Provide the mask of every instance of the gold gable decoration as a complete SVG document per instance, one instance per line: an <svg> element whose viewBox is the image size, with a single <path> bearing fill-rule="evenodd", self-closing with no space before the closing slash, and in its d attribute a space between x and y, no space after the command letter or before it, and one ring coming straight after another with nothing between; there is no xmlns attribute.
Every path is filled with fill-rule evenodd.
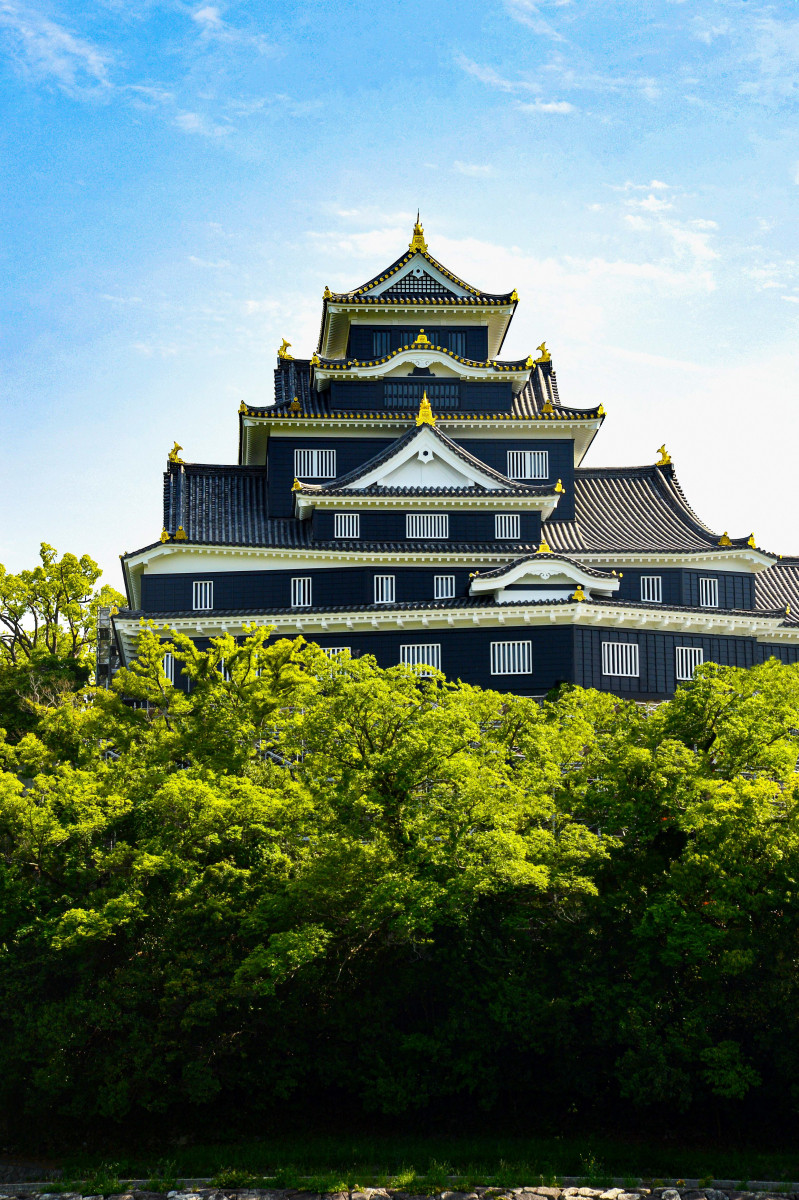
<svg viewBox="0 0 799 1200"><path fill-rule="evenodd" d="M660 456L655 465L658 466L665 466L670 464L672 460L670 454L666 451L665 444L657 449Z"/></svg>
<svg viewBox="0 0 799 1200"><path fill-rule="evenodd" d="M424 231L420 221L420 215L417 209L417 217L409 247L410 251L414 252L418 251L426 253L428 248L424 236Z"/></svg>
<svg viewBox="0 0 799 1200"><path fill-rule="evenodd" d="M732 542L730 538L727 531L724 531L722 535L719 539L718 544L721 547L727 548L732 546Z"/></svg>
<svg viewBox="0 0 799 1200"><path fill-rule="evenodd" d="M187 540L187 534L181 523L178 528L175 534L175 540Z"/></svg>
<svg viewBox="0 0 799 1200"><path fill-rule="evenodd" d="M584 601L586 597L580 584L578 584L571 598L576 601Z"/></svg>
<svg viewBox="0 0 799 1200"><path fill-rule="evenodd" d="M184 460L179 456L179 452L184 448L175 441L172 449L168 454L168 460L170 463L183 464Z"/></svg>
<svg viewBox="0 0 799 1200"><path fill-rule="evenodd" d="M293 360L294 356L288 353L288 351L292 344L284 338L283 338L280 346L277 352L279 359L286 360Z"/></svg>
<svg viewBox="0 0 799 1200"><path fill-rule="evenodd" d="M436 418L433 412L425 390L423 394L416 420L417 427L426 424L435 427Z"/></svg>
<svg viewBox="0 0 799 1200"><path fill-rule="evenodd" d="M536 552L538 554L549 554L553 552L550 547L546 541L542 540Z"/></svg>
<svg viewBox="0 0 799 1200"><path fill-rule="evenodd" d="M756 542L754 532L752 532L747 542L747 544L750 548L755 549L756 547Z"/></svg>
<svg viewBox="0 0 799 1200"><path fill-rule="evenodd" d="M170 539L170 535L164 526L161 533L160 538L161 543L167 543Z"/></svg>
<svg viewBox="0 0 799 1200"><path fill-rule="evenodd" d="M420 348L425 349L432 348L432 344L422 327L419 332L416 338L412 344L412 349Z"/></svg>

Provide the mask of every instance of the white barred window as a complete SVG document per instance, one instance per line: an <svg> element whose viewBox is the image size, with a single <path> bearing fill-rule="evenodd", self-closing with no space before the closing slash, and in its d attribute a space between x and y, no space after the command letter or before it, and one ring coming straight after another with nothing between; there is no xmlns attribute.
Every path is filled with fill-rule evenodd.
<svg viewBox="0 0 799 1200"><path fill-rule="evenodd" d="M339 538L356 539L360 537L360 515L356 513L336 513L334 516L334 537Z"/></svg>
<svg viewBox="0 0 799 1200"><path fill-rule="evenodd" d="M163 670L169 682L174 684L175 672L175 662L173 654L170 652L166 652L163 657Z"/></svg>
<svg viewBox="0 0 799 1200"><path fill-rule="evenodd" d="M638 677L640 673L639 666L639 646L635 643L602 641L602 673L606 675L626 677Z"/></svg>
<svg viewBox="0 0 799 1200"><path fill-rule="evenodd" d="M323 653L329 658L334 658L345 653L351 653L351 646L336 646L334 647L322 647Z"/></svg>
<svg viewBox="0 0 799 1200"><path fill-rule="evenodd" d="M699 594L700 606L707 607L719 607L719 590L718 579L712 578L700 578L699 583Z"/></svg>
<svg viewBox="0 0 799 1200"><path fill-rule="evenodd" d="M676 646L675 652L676 680L683 681L692 679L694 672L704 661L702 647L696 647Z"/></svg>
<svg viewBox="0 0 799 1200"><path fill-rule="evenodd" d="M548 451L507 451L507 476L512 479L527 480L548 478L549 472Z"/></svg>
<svg viewBox="0 0 799 1200"><path fill-rule="evenodd" d="M229 682L231 677L229 668L226 664L225 658L221 656L219 663L219 671L223 679L227 682Z"/></svg>
<svg viewBox="0 0 799 1200"><path fill-rule="evenodd" d="M532 670L532 644L530 640L508 641L492 642L490 647L491 657L491 675L510 675L529 674Z"/></svg>
<svg viewBox="0 0 799 1200"><path fill-rule="evenodd" d="M441 649L440 644L409 644L400 646L400 663L411 667L421 675L428 675L432 673L430 669L441 670Z"/></svg>
<svg viewBox="0 0 799 1200"><path fill-rule="evenodd" d="M647 602L662 603L662 580L661 576L641 576L641 600Z"/></svg>
<svg viewBox="0 0 799 1200"><path fill-rule="evenodd" d="M374 580L374 603L390 603L395 601L395 575L375 575Z"/></svg>
<svg viewBox="0 0 799 1200"><path fill-rule="evenodd" d="M213 591L213 581L195 581L193 584L193 610L207 610L214 608Z"/></svg>
<svg viewBox="0 0 799 1200"><path fill-rule="evenodd" d="M434 575L434 599L450 598L455 596L455 575Z"/></svg>
<svg viewBox="0 0 799 1200"><path fill-rule="evenodd" d="M406 517L406 537L414 539L447 539L449 535L448 526L448 514L408 513Z"/></svg>
<svg viewBox="0 0 799 1200"><path fill-rule="evenodd" d="M520 540L520 518L519 514L495 514L495 539Z"/></svg>
<svg viewBox="0 0 799 1200"><path fill-rule="evenodd" d="M332 450L308 449L296 449L294 456L294 469L295 477L299 479L318 478L334 478L336 473L336 452Z"/></svg>
<svg viewBox="0 0 799 1200"><path fill-rule="evenodd" d="M291 580L291 607L307 607L311 605L312 589L312 581L311 577L293 577Z"/></svg>

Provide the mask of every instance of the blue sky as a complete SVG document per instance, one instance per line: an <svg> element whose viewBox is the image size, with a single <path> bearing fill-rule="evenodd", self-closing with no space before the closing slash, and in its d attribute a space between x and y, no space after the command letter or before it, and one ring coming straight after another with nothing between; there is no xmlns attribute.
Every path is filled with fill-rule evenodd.
<svg viewBox="0 0 799 1200"><path fill-rule="evenodd" d="M238 403L269 403L276 346L285 335L300 356L315 348L323 289L357 286L405 250L418 204L432 254L485 290L519 290L520 304L505 350L511 358L547 339L565 404L604 404L609 416L587 462L598 465L651 462L664 439L693 508L710 524L782 552L799 552L795 493L799 307L799 5L748 0L652 0L644 5L595 0L408 0L185 3L174 0L0 0L0 143L3 215L0 254L0 560L13 570L32 562L40 540L98 557L110 582L119 583L118 553L153 541L161 530L160 486L166 452L177 438L188 461L235 461Z"/></svg>

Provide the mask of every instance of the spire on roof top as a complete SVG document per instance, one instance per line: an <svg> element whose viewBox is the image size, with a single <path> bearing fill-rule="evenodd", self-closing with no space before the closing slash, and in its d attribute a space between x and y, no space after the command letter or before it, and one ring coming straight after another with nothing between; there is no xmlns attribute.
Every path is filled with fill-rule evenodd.
<svg viewBox="0 0 799 1200"><path fill-rule="evenodd" d="M416 420L417 427L426 424L434 426L436 418L433 413L425 390L421 401L419 411Z"/></svg>
<svg viewBox="0 0 799 1200"><path fill-rule="evenodd" d="M409 248L412 251L427 251L427 245L424 236L424 231L420 221L420 214L418 209L416 223L415 223L412 237Z"/></svg>

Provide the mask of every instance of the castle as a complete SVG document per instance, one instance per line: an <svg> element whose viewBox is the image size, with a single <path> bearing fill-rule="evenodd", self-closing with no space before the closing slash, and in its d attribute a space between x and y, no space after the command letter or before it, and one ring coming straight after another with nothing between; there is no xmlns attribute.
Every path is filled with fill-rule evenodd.
<svg viewBox="0 0 799 1200"><path fill-rule="evenodd" d="M520 298L482 292L432 258L418 219L407 252L367 282L343 294L324 291L319 343L310 359L294 358L285 340L278 353L274 405L240 407L238 465L184 463L175 444L164 475L164 528L158 540L122 558L129 607L112 616L112 641L125 664L133 657L141 619L189 634L201 646L224 631L238 636L249 623L274 625L276 637L305 636L332 654L373 655L383 667L402 663L423 674L432 667L468 683L537 697L566 681L644 700L663 700L705 660L745 667L773 656L790 663L799 659L799 560L779 558L759 547L754 537L713 532L690 510L664 446L653 465L613 468L581 466L605 416L602 406L581 410L561 404L551 357L544 343L524 360L501 359L502 345ZM177 686L182 680L169 656L164 665Z"/></svg>

